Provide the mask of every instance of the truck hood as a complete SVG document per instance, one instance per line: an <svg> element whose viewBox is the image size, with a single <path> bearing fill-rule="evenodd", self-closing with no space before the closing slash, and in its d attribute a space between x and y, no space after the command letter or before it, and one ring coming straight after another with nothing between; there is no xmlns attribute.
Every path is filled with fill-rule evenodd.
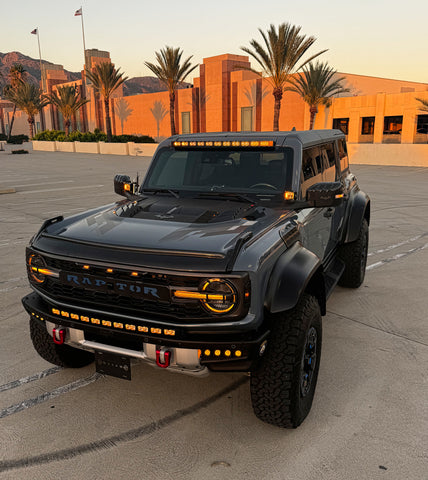
<svg viewBox="0 0 428 480"><path fill-rule="evenodd" d="M94 260L111 263L122 263L145 267L192 271L230 271L241 246L246 240L270 227L280 219L284 219L283 210L261 207L245 201L209 199L179 198L153 195L138 201L125 201L62 220L48 226L35 240L33 246L47 252L88 260Z"/></svg>

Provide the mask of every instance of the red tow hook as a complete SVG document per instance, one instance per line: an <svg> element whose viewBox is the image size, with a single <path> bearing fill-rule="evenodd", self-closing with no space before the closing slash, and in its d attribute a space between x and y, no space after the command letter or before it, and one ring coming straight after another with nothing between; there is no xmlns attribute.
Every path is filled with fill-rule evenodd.
<svg viewBox="0 0 428 480"><path fill-rule="evenodd" d="M171 352L167 350L156 349L156 363L159 367L164 368L168 368L170 364L170 360Z"/></svg>
<svg viewBox="0 0 428 480"><path fill-rule="evenodd" d="M64 344L65 338L66 330L61 328L62 329L53 328L52 332L53 336L53 339L54 343L60 345Z"/></svg>

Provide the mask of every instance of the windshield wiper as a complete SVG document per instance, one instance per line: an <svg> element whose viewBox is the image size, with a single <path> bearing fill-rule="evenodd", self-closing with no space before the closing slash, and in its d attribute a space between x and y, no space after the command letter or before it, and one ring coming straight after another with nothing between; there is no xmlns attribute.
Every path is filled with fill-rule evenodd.
<svg viewBox="0 0 428 480"><path fill-rule="evenodd" d="M170 189L154 188L146 188L141 191L144 193L151 193L154 195L158 193L168 193L176 198L179 198L179 194L176 192Z"/></svg>
<svg viewBox="0 0 428 480"><path fill-rule="evenodd" d="M215 197L217 198L230 200L249 203L254 204L254 199L239 193L227 192L201 192L196 195L199 197L207 197L211 198Z"/></svg>

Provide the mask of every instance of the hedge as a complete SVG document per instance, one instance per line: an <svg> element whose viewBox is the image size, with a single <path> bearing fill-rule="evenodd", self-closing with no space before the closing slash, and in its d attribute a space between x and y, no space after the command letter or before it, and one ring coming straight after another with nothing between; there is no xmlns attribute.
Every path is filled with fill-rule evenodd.
<svg viewBox="0 0 428 480"><path fill-rule="evenodd" d="M106 142L108 138L106 134L97 129L93 132L87 132L83 133L79 131L72 132L67 137L64 131L52 130L47 130L39 133L34 136L32 140L45 141L72 142L76 141L83 142ZM136 135L112 135L112 143L125 143L129 142L142 143L155 143L155 141L152 137L145 135L140 136Z"/></svg>

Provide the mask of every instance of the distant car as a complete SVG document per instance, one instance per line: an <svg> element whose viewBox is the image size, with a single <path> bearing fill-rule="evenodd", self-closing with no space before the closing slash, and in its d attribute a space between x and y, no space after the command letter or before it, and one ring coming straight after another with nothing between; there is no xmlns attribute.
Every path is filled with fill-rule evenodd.
<svg viewBox="0 0 428 480"><path fill-rule="evenodd" d="M124 175L115 176L114 189L124 200L66 218L58 217L46 221L31 241L26 253L28 276L34 292L24 297L23 304L30 316L30 332L35 349L45 359L57 365L76 367L87 365L95 358L97 371L131 379L131 359L143 359L156 367L196 375L218 371L251 372L251 398L254 412L261 420L281 427L296 428L309 413L314 395L320 363L322 333L321 318L326 312L326 301L336 284L355 288L361 285L365 274L370 216L370 198L359 189L355 176L350 173L344 133L336 130L298 132L195 134L170 137L159 145L145 179L141 185Z"/></svg>

